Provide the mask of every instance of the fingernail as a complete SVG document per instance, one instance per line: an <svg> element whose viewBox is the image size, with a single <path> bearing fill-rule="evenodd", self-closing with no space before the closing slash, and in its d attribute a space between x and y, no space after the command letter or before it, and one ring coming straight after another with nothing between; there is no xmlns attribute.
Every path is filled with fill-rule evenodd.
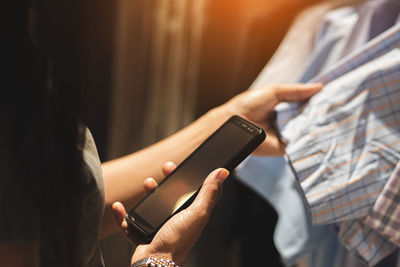
<svg viewBox="0 0 400 267"><path fill-rule="evenodd" d="M323 85L323 83L319 82L315 83L312 83L308 85L315 87L313 86L318 87L322 87Z"/></svg>
<svg viewBox="0 0 400 267"><path fill-rule="evenodd" d="M217 176L217 180L220 182L223 182L229 175L229 171L225 170L227 169L222 169L218 172Z"/></svg>
<svg viewBox="0 0 400 267"><path fill-rule="evenodd" d="M117 202L113 202L112 204L112 208L117 208L119 205L119 203Z"/></svg>

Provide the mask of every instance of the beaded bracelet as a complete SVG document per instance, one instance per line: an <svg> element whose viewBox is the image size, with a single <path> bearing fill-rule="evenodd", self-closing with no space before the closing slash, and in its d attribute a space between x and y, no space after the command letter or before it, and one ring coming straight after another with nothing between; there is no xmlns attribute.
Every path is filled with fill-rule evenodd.
<svg viewBox="0 0 400 267"><path fill-rule="evenodd" d="M170 260L159 259L154 257L149 257L135 262L131 267L179 267L176 263Z"/></svg>

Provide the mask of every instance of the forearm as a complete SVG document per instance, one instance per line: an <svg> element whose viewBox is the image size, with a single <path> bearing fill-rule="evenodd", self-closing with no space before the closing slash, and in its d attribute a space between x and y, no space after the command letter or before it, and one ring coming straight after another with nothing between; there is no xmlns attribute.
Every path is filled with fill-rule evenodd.
<svg viewBox="0 0 400 267"><path fill-rule="evenodd" d="M279 135L274 129L271 115L275 105L285 101L304 101L321 90L323 84L301 84L267 85L257 90L249 90L238 95L225 104L209 112L187 127L162 141L148 148L119 159L102 164L106 188L106 207L102 233L102 237L117 230L117 226L114 222L111 206L114 201L122 201L126 208L130 208L145 195L143 182L145 178L152 177L159 181L163 178L161 167L163 163L170 160L179 163L187 156L225 121L234 114L239 115L263 128L267 133L267 139L257 148L256 155L283 155L285 151L285 144L280 140Z"/></svg>
<svg viewBox="0 0 400 267"><path fill-rule="evenodd" d="M144 179L148 177L153 177L157 182L164 178L160 166L167 161L173 161L178 164L182 161L200 144L226 120L234 114L228 109L223 106L215 109L209 112L185 128L165 139L147 148L121 158L107 162L102 164L103 173L106 191L106 205L101 236L102 237L106 236L118 230L118 227L114 220L111 206L114 201L121 201L128 210L145 195L143 184Z"/></svg>

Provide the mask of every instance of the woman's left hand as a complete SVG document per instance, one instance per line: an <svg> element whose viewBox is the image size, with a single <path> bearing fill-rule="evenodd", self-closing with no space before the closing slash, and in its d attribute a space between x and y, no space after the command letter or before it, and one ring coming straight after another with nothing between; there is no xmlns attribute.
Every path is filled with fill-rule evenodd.
<svg viewBox="0 0 400 267"><path fill-rule="evenodd" d="M152 256L153 257L172 260L179 265L182 265L191 249L197 241L203 229L207 223L210 215L219 197L222 187L222 183L230 173L225 169L217 169L206 178L200 191L193 203L187 208L178 213L169 219L160 229L155 236L150 244L142 244L138 245L132 257L132 263L144 258ZM121 229L128 238L135 241L135 239L131 232L125 217L126 213L124 206L121 203L117 202L113 204L114 214ZM175 164L169 162L163 165L163 172L165 176L175 168ZM157 184L152 178L145 180L144 185L147 190L152 190Z"/></svg>

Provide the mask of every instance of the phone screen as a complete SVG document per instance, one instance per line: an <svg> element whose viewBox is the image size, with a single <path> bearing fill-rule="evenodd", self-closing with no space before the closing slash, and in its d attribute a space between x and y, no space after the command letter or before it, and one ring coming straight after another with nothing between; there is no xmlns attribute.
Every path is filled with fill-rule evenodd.
<svg viewBox="0 0 400 267"><path fill-rule="evenodd" d="M133 217L137 220L141 221L141 225L145 224L148 232L150 232L159 226L197 191L201 186L204 180L210 172L220 167L225 167L227 163L241 151L259 132L255 127L252 127L239 120L232 120L226 123L205 142L193 153L149 195L133 209Z"/></svg>

